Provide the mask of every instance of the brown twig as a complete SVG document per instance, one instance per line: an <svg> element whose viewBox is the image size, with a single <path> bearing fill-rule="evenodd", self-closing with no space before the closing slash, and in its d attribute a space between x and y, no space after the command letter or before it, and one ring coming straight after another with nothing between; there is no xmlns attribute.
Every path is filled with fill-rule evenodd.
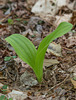
<svg viewBox="0 0 76 100"><path fill-rule="evenodd" d="M7 80L7 77L0 77L0 80L4 80L3 79Z"/></svg>
<svg viewBox="0 0 76 100"><path fill-rule="evenodd" d="M0 21L1 23L9 17L12 13L12 12L9 14L4 18Z"/></svg>
<svg viewBox="0 0 76 100"><path fill-rule="evenodd" d="M8 79L8 75L10 79L14 82L16 80L13 80L11 75L10 74L6 68L7 77Z"/></svg>
<svg viewBox="0 0 76 100"><path fill-rule="evenodd" d="M68 77L69 79L69 75L67 75L65 79L61 82L55 85L50 89L49 88L48 92L59 86L65 82ZM47 94L48 94L48 93L47 92Z"/></svg>

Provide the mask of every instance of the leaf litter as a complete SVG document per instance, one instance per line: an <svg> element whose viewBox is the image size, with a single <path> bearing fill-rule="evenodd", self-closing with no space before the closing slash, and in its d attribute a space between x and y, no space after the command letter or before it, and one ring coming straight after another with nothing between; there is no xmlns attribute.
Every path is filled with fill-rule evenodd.
<svg viewBox="0 0 76 100"><path fill-rule="evenodd" d="M28 2L19 0L20 1L14 2L16 1L9 0L10 2L11 3L5 1L5 2L1 1L0 5L0 11L2 15L0 21L1 21L0 28L0 72L0 81L2 84L1 86L5 84L8 84L9 90L13 91L11 92L6 94L7 98L11 97L16 100L18 99L22 100L46 100L64 100L68 99L71 100L75 100L76 96L75 85L76 84L75 80L73 80L76 76L75 68L76 62L76 29L75 27L76 23L75 18L76 20L75 14L76 16L75 5L75 0L74 1L68 0L69 2L70 3L66 5L65 0L64 1L64 8L62 5L61 7L59 6L63 4L56 4L59 5L58 11L56 13L52 13L56 16L52 16L51 19L49 16L45 17L43 15L39 15L42 17L40 17L31 13L31 8L34 6L30 3L31 1L29 0ZM12 60L14 62L8 61L6 64L10 66L5 67L6 63L4 60L4 57L9 56L16 56L16 55L13 49L9 49L11 46L4 41L5 38L12 34L22 34L31 40L37 48L42 39L50 33L55 30L55 29L62 20L64 16L64 20L66 21L70 21L74 26L73 31L72 31L61 37L55 40L54 39L55 44L52 43L56 49L56 45L60 44L60 49L58 48L59 50L53 53L54 50L50 51L50 53L47 52L45 58L47 58L45 62L44 60L44 76L43 81L41 85L38 84L34 86L30 86L30 88L25 82L25 85L21 85L20 81L20 77L27 71L31 74L34 75L29 77L28 80L29 81L31 77L35 79L36 81L36 78L32 70L27 64L16 58ZM13 24L9 24L8 21L8 19L12 19L13 20ZM56 53L58 53L60 51L60 56L57 56ZM67 18L69 19L67 20L65 16L71 16ZM18 98L19 94L20 94L21 97ZM59 16L58 21L56 18ZM32 0L33 2L34 5L36 1L35 2ZM7 17L5 16L7 13ZM46 20L49 19L50 21ZM17 74L18 76L18 77L16 76ZM3 78L6 77L6 79ZM7 8L6 6L7 3ZM11 77L8 76L10 75ZM71 17L72 15L72 19ZM54 17L54 21L53 19ZM62 58L61 56L62 54Z"/></svg>

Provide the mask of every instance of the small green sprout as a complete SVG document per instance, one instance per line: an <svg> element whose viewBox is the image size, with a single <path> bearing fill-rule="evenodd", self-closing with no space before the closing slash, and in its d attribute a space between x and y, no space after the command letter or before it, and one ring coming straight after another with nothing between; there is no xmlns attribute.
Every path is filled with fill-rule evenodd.
<svg viewBox="0 0 76 100"><path fill-rule="evenodd" d="M5 85L3 86L1 91L6 92L7 90L7 85Z"/></svg>
<svg viewBox="0 0 76 100"><path fill-rule="evenodd" d="M1 95L0 98L0 100L7 100L6 96L5 95Z"/></svg>
<svg viewBox="0 0 76 100"><path fill-rule="evenodd" d="M4 61L10 61L13 57L13 59L17 57L15 56L7 56L9 57L4 57Z"/></svg>
<svg viewBox="0 0 76 100"><path fill-rule="evenodd" d="M7 85L4 85L0 90L2 93L6 94L7 92ZM0 98L0 100L14 100L12 98L6 99L8 98L4 95L1 95Z"/></svg>
<svg viewBox="0 0 76 100"><path fill-rule="evenodd" d="M0 100L14 100L12 98L6 99L8 98L4 95L1 95L0 98Z"/></svg>
<svg viewBox="0 0 76 100"><path fill-rule="evenodd" d="M57 28L56 30L44 38L41 42L37 51L36 49L32 42L27 38L19 34L14 34L10 36L5 39L7 42L11 44L18 56L32 68L39 82L43 81L42 80L43 74L43 63L46 51L50 43L51 42L57 38L65 34L71 30L73 26L72 24L66 22L62 22Z"/></svg>
<svg viewBox="0 0 76 100"><path fill-rule="evenodd" d="M15 19L18 21L21 21L21 19L19 18Z"/></svg>
<svg viewBox="0 0 76 100"><path fill-rule="evenodd" d="M12 19L8 19L8 22L9 24L13 24L14 22Z"/></svg>
<svg viewBox="0 0 76 100"><path fill-rule="evenodd" d="M72 77L74 78L72 79L76 81L76 77Z"/></svg>
<svg viewBox="0 0 76 100"><path fill-rule="evenodd" d="M27 24L29 22L25 20L25 21L22 22L25 24Z"/></svg>

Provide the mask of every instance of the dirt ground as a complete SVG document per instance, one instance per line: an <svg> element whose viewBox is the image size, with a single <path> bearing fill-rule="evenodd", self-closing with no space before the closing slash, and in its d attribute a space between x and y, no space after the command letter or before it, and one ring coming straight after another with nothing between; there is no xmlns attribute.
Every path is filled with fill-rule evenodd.
<svg viewBox="0 0 76 100"><path fill-rule="evenodd" d="M76 9L72 10L71 10L66 6L63 7L59 9L55 16L49 22L31 12L31 8L32 8L34 4L30 4L25 0L10 0L8 1L4 0L4 2L0 0L0 96L4 95L5 96L8 98L13 98L13 100L76 100ZM25 63L18 57L13 48L12 46L5 41L5 38L13 34L20 34L26 37L30 40L32 41L36 48L38 48L39 44L40 43L42 39L55 30L57 26L56 17L57 16L62 16L65 14L72 14L72 16L69 22L73 24L73 29L65 35L61 37L56 39L50 44L46 53L45 56L44 64L43 69L43 79L42 83L39 84L33 71L30 66ZM6 89L1 88L6 85L8 87L5 92L2 90ZM10 100L8 99L0 99L1 100ZM26 74L29 73L27 77L26 78ZM62 17L61 17L58 22L60 21ZM33 83L29 83L33 81ZM29 77L30 75L31 79ZM27 79L27 83L26 81ZM36 81L36 85L35 83Z"/></svg>

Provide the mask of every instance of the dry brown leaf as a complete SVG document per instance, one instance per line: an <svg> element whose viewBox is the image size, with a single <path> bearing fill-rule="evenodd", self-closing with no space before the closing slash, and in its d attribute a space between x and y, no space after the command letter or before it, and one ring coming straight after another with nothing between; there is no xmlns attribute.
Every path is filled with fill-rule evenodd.
<svg viewBox="0 0 76 100"><path fill-rule="evenodd" d="M73 15L71 19L71 22L75 27L76 23L76 9L74 12L73 10Z"/></svg>
<svg viewBox="0 0 76 100"><path fill-rule="evenodd" d="M4 86L2 85L4 84L0 83L0 89Z"/></svg>
<svg viewBox="0 0 76 100"><path fill-rule="evenodd" d="M0 10L0 18L1 20L4 16L3 12L4 11Z"/></svg>
<svg viewBox="0 0 76 100"><path fill-rule="evenodd" d="M8 0L0 0L0 5L2 5L2 6L6 4Z"/></svg>
<svg viewBox="0 0 76 100"><path fill-rule="evenodd" d="M71 80L71 81L75 89L76 89L76 81L72 79Z"/></svg>
<svg viewBox="0 0 76 100"><path fill-rule="evenodd" d="M59 64L59 61L55 59L44 59L44 61L43 66L47 66L47 67L52 65Z"/></svg>
<svg viewBox="0 0 76 100"><path fill-rule="evenodd" d="M64 22L69 22L71 20L72 14L65 14L61 16L57 15L56 16L56 20L54 24L56 24L57 27L61 22L66 21Z"/></svg>
<svg viewBox="0 0 76 100"><path fill-rule="evenodd" d="M70 37L69 37L66 43L67 48L68 47L73 47L71 46L76 45L76 36L72 36Z"/></svg>
<svg viewBox="0 0 76 100"><path fill-rule="evenodd" d="M9 93L8 96L9 98L13 98L13 100L25 100L23 99L27 98L27 93L24 93L20 91L15 90L11 90L13 91Z"/></svg>
<svg viewBox="0 0 76 100"><path fill-rule="evenodd" d="M61 52L61 48L60 44L56 44L50 43L50 44L47 50L48 53L51 53L57 56L62 56Z"/></svg>

